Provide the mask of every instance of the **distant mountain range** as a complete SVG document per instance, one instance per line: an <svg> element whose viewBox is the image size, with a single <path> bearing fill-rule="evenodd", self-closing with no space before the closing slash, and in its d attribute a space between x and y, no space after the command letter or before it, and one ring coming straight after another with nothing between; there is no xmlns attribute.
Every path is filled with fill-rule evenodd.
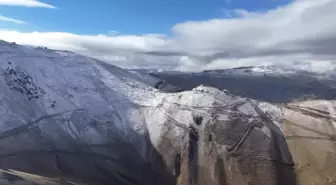
<svg viewBox="0 0 336 185"><path fill-rule="evenodd" d="M280 100L293 96L318 92L326 97L333 98L333 88L317 78L301 73L282 73L276 76L272 67L258 68L251 67L228 70L186 74L182 73L167 73L147 74L125 70L98 60L76 54L71 52L51 50L43 47L37 48L0 41L0 185L209 185L288 185L325 184L334 184L335 180L336 153L335 142L336 101L321 100L276 104L255 100L247 97ZM233 92L230 92L196 84L219 85ZM235 91L246 96L242 97L232 94ZM183 91L175 86L180 85L187 90ZM177 85L169 85L168 80ZM166 77L167 81L159 78Z"/></svg>
<svg viewBox="0 0 336 185"><path fill-rule="evenodd" d="M161 79L170 84L180 88L183 90L190 90L202 84L207 86L211 86L219 89L226 90L234 94L241 96L258 100L273 102L289 102L295 100L318 99L325 99L332 100L336 99L336 73L321 74L300 70L295 70L274 66L260 66L258 67L252 66L220 70L209 70L201 72L173 72L169 71L157 72L152 72L141 70L141 73L145 73L156 78Z"/></svg>

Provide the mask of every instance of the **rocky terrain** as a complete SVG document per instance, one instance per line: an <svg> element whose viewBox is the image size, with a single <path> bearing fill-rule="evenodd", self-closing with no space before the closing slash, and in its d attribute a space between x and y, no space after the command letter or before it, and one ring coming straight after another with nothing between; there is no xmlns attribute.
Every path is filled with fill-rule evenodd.
<svg viewBox="0 0 336 185"><path fill-rule="evenodd" d="M336 162L335 147L335 132L336 102L323 100L280 104L273 104L237 96L211 87L199 86L189 91L169 93L153 87L147 78L96 60L68 52L22 46L1 42L0 47L0 184L39 184L142 185L222 185L335 184L336 180L334 168Z"/></svg>

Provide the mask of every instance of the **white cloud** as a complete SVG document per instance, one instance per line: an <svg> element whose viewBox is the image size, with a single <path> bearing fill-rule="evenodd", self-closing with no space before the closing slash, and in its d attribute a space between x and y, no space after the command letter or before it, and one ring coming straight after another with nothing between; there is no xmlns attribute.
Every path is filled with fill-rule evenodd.
<svg viewBox="0 0 336 185"><path fill-rule="evenodd" d="M247 10L243 9L228 9L224 8L221 10L223 14L226 18L236 18L251 17L259 14L260 13L254 12L248 12Z"/></svg>
<svg viewBox="0 0 336 185"><path fill-rule="evenodd" d="M103 60L108 61L123 67L133 66L142 67L158 65L160 62L156 60L160 58L164 67L167 63L165 57L153 56L150 54L144 54L144 53L156 51L160 48L165 48L165 47L169 41L162 35L153 35L155 34L135 36L137 35L117 35L113 36L109 35L78 35L69 33L57 32L36 32L24 33L16 31L6 30L0 30L0 39L20 44L38 46L45 46L53 49L68 50L87 55ZM173 57L169 56L169 58L175 58Z"/></svg>
<svg viewBox="0 0 336 185"><path fill-rule="evenodd" d="M24 21L12 18L0 15L0 21L11 22L12 23L19 24L23 24L27 23Z"/></svg>
<svg viewBox="0 0 336 185"><path fill-rule="evenodd" d="M112 31L108 31L108 35L111 36L115 36L119 34L119 32L114 30L110 30Z"/></svg>
<svg viewBox="0 0 336 185"><path fill-rule="evenodd" d="M50 8L56 8L56 7L49 4L44 3L36 0L0 0L0 5L15 6L33 7Z"/></svg>
<svg viewBox="0 0 336 185"><path fill-rule="evenodd" d="M177 24L172 28L173 36L169 37L161 34L137 35L78 35L69 33L41 32L23 33L12 31L0 31L0 39L17 42L22 44L41 45L57 49L66 49L101 59L123 67L150 67L186 70L197 70L236 67L246 65L262 65L266 64L283 65L302 68L310 68L317 71L336 70L336 23L335 19L336 15L336 0L297 0L285 6L264 12L249 12L245 10L231 10L240 16L235 18L225 19L215 19L203 21L190 21Z"/></svg>

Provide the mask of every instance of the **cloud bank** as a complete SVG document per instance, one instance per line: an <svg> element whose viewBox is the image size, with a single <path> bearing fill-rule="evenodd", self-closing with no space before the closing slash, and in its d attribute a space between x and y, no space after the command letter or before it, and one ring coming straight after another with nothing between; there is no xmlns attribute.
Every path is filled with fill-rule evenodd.
<svg viewBox="0 0 336 185"><path fill-rule="evenodd" d="M233 10L234 18L199 21L190 21L177 24L172 28L173 36L169 37L161 34L133 35L78 35L69 33L43 32L22 33L14 31L0 31L0 39L31 45L42 45L50 48L68 50L100 59L119 66L129 68L152 68L173 69L191 71L209 69L218 69L250 65L282 65L309 69L320 72L336 70L336 20L336 0L296 0L288 5L264 12L249 12L245 10Z"/></svg>
<svg viewBox="0 0 336 185"><path fill-rule="evenodd" d="M0 5L15 6L33 7L48 8L55 8L57 7L41 2L40 2L36 0L0 0Z"/></svg>

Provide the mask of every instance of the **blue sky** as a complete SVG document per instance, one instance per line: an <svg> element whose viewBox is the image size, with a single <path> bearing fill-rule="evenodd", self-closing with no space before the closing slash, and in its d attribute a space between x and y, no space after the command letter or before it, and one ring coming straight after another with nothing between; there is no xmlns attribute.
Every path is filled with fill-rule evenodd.
<svg viewBox="0 0 336 185"><path fill-rule="evenodd" d="M90 34L107 33L110 31L116 31L122 34L140 34L153 33L170 34L172 26L178 23L193 20L191 21L207 20L215 18L222 18L227 16L225 11L237 9L244 9L250 11L263 11L287 4L290 0L208 0L44 0L40 1L57 7L57 9L41 8L30 8L18 6L10 6L0 5L0 14L4 16L26 21L28 23L19 25L8 22L0 22L0 27L10 29L10 28L23 31L47 31L68 32L80 34Z"/></svg>
<svg viewBox="0 0 336 185"><path fill-rule="evenodd" d="M35 46L44 46L52 49L65 50L92 57L124 68L144 68L189 71L220 69L245 66L274 65L284 65L291 68L302 68L317 71L336 71L336 0L0 0L0 40Z"/></svg>

